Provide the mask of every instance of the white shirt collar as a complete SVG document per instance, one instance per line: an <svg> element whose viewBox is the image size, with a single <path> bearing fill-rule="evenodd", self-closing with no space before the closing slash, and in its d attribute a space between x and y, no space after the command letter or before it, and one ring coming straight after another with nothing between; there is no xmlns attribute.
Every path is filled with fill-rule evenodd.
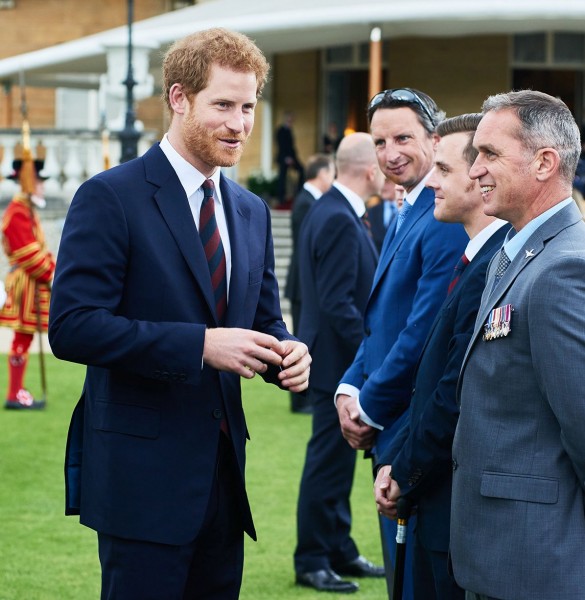
<svg viewBox="0 0 585 600"><path fill-rule="evenodd" d="M496 219L477 234L469 241L465 250L465 254L469 261L472 261L479 251L492 235L502 227L510 223L500 219Z"/></svg>
<svg viewBox="0 0 585 600"><path fill-rule="evenodd" d="M333 182L333 187L336 187L343 195L347 200L354 210L357 216L360 218L365 214L366 210L365 204L361 197L354 192L346 186L342 184L337 181Z"/></svg>
<svg viewBox="0 0 585 600"><path fill-rule="evenodd" d="M200 189L206 177L180 155L172 146L166 133L160 143L160 147L178 176L180 182L186 193L188 199ZM221 196L219 183L221 170L218 167L210 178L214 182L215 188L215 199L221 203Z"/></svg>
<svg viewBox="0 0 585 600"><path fill-rule="evenodd" d="M319 199L322 195L322 192L314 185L309 182L305 182L302 187L309 192L315 199Z"/></svg>
<svg viewBox="0 0 585 600"><path fill-rule="evenodd" d="M404 199L406 201L412 206L414 205L418 197L423 190L428 179L430 175L430 171L410 192L406 192Z"/></svg>

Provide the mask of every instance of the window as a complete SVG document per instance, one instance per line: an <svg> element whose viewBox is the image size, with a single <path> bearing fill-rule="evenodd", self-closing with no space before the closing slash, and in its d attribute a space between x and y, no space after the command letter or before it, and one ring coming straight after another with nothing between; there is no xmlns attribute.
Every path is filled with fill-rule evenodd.
<svg viewBox="0 0 585 600"><path fill-rule="evenodd" d="M583 34L577 33L563 33L554 35L554 63L569 63L582 64L584 61L584 54L585 42Z"/></svg>
<svg viewBox="0 0 585 600"><path fill-rule="evenodd" d="M529 66L585 66L585 34L572 32L542 33L518 34L513 37L513 61L516 65Z"/></svg>
<svg viewBox="0 0 585 600"><path fill-rule="evenodd" d="M514 36L514 62L541 63L546 62L546 36L543 32L536 34L521 34Z"/></svg>

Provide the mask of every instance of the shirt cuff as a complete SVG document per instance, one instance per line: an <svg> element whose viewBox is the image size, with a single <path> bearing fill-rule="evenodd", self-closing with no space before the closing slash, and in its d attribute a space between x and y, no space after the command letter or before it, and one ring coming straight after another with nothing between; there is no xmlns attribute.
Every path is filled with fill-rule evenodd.
<svg viewBox="0 0 585 600"><path fill-rule="evenodd" d="M335 405L337 405L337 395L343 394L351 396L356 398L357 407L360 415L360 419L366 424L379 430L383 430L384 427L375 422L371 419L369 417L362 408L359 400L360 390L352 385L348 384L341 383L338 387L335 393L334 400Z"/></svg>

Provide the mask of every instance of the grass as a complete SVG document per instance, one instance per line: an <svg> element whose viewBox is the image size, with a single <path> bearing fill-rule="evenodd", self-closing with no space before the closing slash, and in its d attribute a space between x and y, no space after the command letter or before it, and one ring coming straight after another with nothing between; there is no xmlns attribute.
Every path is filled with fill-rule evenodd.
<svg viewBox="0 0 585 600"><path fill-rule="evenodd" d="M100 574L95 533L79 524L76 517L64 517L63 466L64 450L70 415L80 393L84 374L83 366L61 362L49 355L46 359L48 388L48 408L43 412L1 411L0 416L0 600L88 600L99 598ZM295 519L296 503L306 444L310 434L311 417L290 412L288 394L257 379L244 382L244 404L252 439L248 446L247 482L259 540L256 544L247 538L242 600L315 598L317 592L295 586L292 557L296 539ZM353 533L362 554L381 565L381 553L376 513L373 501L370 461L359 460L352 497ZM381 580L361 580L357 599L377 599L385 597L385 583ZM38 358L32 354L26 383L33 393L39 393ZM6 368L0 367L0 394L6 388ZM4 366L7 358L0 355L0 360Z"/></svg>

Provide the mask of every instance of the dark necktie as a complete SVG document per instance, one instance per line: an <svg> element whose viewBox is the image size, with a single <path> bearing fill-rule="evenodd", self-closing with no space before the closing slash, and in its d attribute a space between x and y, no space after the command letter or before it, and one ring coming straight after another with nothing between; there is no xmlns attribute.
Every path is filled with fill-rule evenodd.
<svg viewBox="0 0 585 600"><path fill-rule="evenodd" d="M214 196L214 182L207 178L202 185L204 196L200 211L199 232L209 268L214 296L216 313L219 324L223 324L227 306L227 283L225 254L215 215Z"/></svg>
<svg viewBox="0 0 585 600"><path fill-rule="evenodd" d="M448 289L448 296L452 292L460 278L463 272L467 266L470 262L468 258L463 254L454 269L453 275L450 283Z"/></svg>
<svg viewBox="0 0 585 600"><path fill-rule="evenodd" d="M216 313L219 324L223 325L227 304L227 283L225 254L215 215L214 191L215 187L212 180L206 179L202 185L204 196L200 211L199 232L208 264L214 293ZM230 437L225 407L222 400L223 416L220 425L221 429L227 437Z"/></svg>
<svg viewBox="0 0 585 600"><path fill-rule="evenodd" d="M370 237L373 237L371 227L371 223L369 220L367 209L363 215L362 214L361 220L365 227Z"/></svg>
<svg viewBox="0 0 585 600"><path fill-rule="evenodd" d="M397 234L400 228L404 222L413 205L410 204L405 200L397 218L396 233Z"/></svg>

